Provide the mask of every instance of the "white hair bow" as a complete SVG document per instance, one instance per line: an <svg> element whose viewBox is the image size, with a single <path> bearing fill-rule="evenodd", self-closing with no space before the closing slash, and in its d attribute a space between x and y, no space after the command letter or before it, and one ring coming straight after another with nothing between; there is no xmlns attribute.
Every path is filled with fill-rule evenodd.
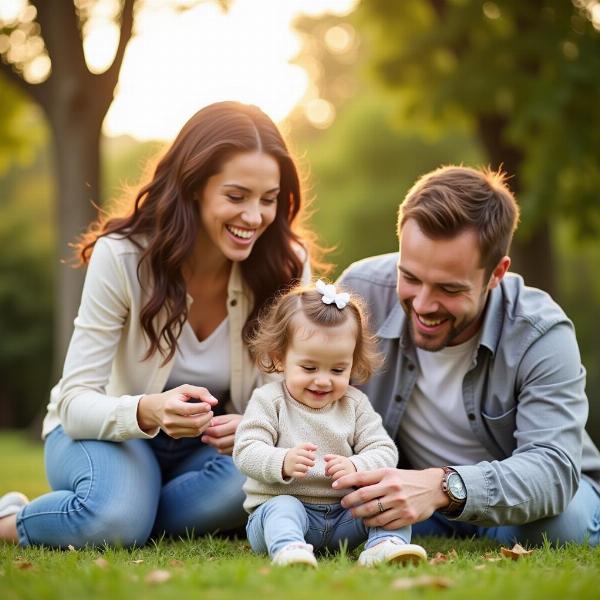
<svg viewBox="0 0 600 600"><path fill-rule="evenodd" d="M348 303L350 299L350 295L345 292L337 293L335 286L332 284L326 284L321 280L316 281L316 289L322 296L322 302L329 305L330 304L335 303L338 309L343 309Z"/></svg>

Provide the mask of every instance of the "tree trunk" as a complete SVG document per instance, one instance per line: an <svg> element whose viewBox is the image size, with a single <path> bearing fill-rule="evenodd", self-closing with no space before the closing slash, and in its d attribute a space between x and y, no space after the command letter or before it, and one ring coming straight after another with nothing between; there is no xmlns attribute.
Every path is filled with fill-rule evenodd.
<svg viewBox="0 0 600 600"><path fill-rule="evenodd" d="M99 182L100 162L99 149L100 129L102 121L88 111L84 111L69 116L65 113L54 117L58 122L53 124L53 139L55 151L55 171L58 184L56 201L57 255L54 313L54 375L59 374L73 329L73 323L79 304L85 271L84 268L72 268L73 250L68 245L86 230L91 221L96 218L97 212L93 203L98 204L100 197Z"/></svg>
<svg viewBox="0 0 600 600"><path fill-rule="evenodd" d="M549 221L542 221L538 227L526 236L520 236L518 230L512 245L511 251L512 263L511 270L522 275L528 285L540 288L555 296L556 289L555 266L551 227ZM524 158L520 150L506 142L503 138L503 133L507 127L507 121L505 117L497 115L480 115L478 122L479 137L487 154L490 166L495 169L502 167L511 177L508 182L518 201L521 188L520 175Z"/></svg>

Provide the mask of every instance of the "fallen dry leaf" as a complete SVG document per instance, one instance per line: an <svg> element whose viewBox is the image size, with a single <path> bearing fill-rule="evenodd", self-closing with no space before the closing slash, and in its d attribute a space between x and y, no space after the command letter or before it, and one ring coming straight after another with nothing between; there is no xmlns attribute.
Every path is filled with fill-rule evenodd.
<svg viewBox="0 0 600 600"><path fill-rule="evenodd" d="M25 559L22 557L17 557L13 562L12 564L18 569L25 570L33 568L33 564L29 561Z"/></svg>
<svg viewBox="0 0 600 600"><path fill-rule="evenodd" d="M76 549L73 545L69 544L68 546L68 550L71 552L76 552Z"/></svg>
<svg viewBox="0 0 600 600"><path fill-rule="evenodd" d="M391 587L396 590L406 590L414 588L448 588L454 585L454 582L448 578L435 576L425 575L411 578L400 578L393 581Z"/></svg>
<svg viewBox="0 0 600 600"><path fill-rule="evenodd" d="M456 560L458 559L458 555L457 551L453 548L449 550L447 554L449 560Z"/></svg>
<svg viewBox="0 0 600 600"><path fill-rule="evenodd" d="M479 565L475 565L474 568L476 570L484 570L486 567L486 565L482 564L477 564Z"/></svg>
<svg viewBox="0 0 600 600"><path fill-rule="evenodd" d="M510 549L503 547L502 546L500 551L502 556L516 560L520 559L522 557L527 556L533 553L533 550L527 550L517 543Z"/></svg>
<svg viewBox="0 0 600 600"><path fill-rule="evenodd" d="M502 560L502 558L496 554L491 552L488 552L484 554L483 559L489 562L496 562Z"/></svg>
<svg viewBox="0 0 600 600"><path fill-rule="evenodd" d="M142 559L138 559L129 561L131 564L139 565L137 564L143 564L144 562L144 560Z"/></svg>
<svg viewBox="0 0 600 600"><path fill-rule="evenodd" d="M429 560L429 564L432 565L436 565L444 563L448 561L448 557L444 554L440 552L437 552L433 558Z"/></svg>
<svg viewBox="0 0 600 600"><path fill-rule="evenodd" d="M272 570L268 567L264 566L258 569L258 573L261 575L268 575L271 571Z"/></svg>
<svg viewBox="0 0 600 600"><path fill-rule="evenodd" d="M144 579L145 583L155 584L159 584L165 582L171 578L171 572L164 570L158 569L152 571L148 573Z"/></svg>
<svg viewBox="0 0 600 600"><path fill-rule="evenodd" d="M101 557L99 557L93 561L96 566L103 569L109 566L109 562L105 559Z"/></svg>
<svg viewBox="0 0 600 600"><path fill-rule="evenodd" d="M184 562L180 560L176 559L173 559L169 561L169 565L173 567L179 568L184 566Z"/></svg>

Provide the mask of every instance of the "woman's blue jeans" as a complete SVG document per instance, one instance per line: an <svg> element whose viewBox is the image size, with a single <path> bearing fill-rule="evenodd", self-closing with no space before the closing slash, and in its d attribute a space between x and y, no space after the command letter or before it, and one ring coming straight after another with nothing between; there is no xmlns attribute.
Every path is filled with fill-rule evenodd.
<svg viewBox="0 0 600 600"><path fill-rule="evenodd" d="M343 508L340 503L330 504L305 504L293 496L281 495L272 498L262 504L251 514L247 526L247 536L253 550L258 553L267 553L272 557L287 544L297 542L312 544L315 550L324 550L337 551L343 543L347 544L348 549L352 549L367 539L366 547L372 547L384 538L397 537L409 544L411 537L411 527L388 531L380 528L367 528L361 519L353 518L349 510Z"/></svg>
<svg viewBox="0 0 600 600"><path fill-rule="evenodd" d="M45 458L48 481L53 491L34 500L17 514L17 528L20 545L43 545L53 547L96 545L144 545L151 535L197 535L238 528L244 524L246 516L242 507L244 496L242 489L244 477L235 467L230 456L220 455L215 449L194 438L174 439L161 432L154 440L133 440L119 443L91 440L72 440L59 426L47 436L45 443Z"/></svg>

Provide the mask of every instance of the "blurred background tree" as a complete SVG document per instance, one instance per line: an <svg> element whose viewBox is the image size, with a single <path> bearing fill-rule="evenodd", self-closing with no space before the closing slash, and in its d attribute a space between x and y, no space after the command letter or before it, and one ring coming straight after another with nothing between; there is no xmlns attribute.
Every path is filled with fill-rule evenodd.
<svg viewBox="0 0 600 600"><path fill-rule="evenodd" d="M15 20L0 23L2 36L0 69L5 77L11 81L43 110L51 135L56 186L56 222L59 257L66 258L68 244L84 231L97 213L92 201L99 202L100 152L99 148L102 123L112 100L125 50L132 33L134 0L125 0L112 17L120 22L120 35L112 65L102 73L94 73L89 69L84 55L83 40L96 2L88 0L58 0L51 2L31 0ZM55 360L61 363L72 331L72 323L77 310L84 275L84 271L59 267L56 271L56 289L54 324Z"/></svg>
<svg viewBox="0 0 600 600"><path fill-rule="evenodd" d="M485 154L485 162L496 168L502 166L512 177L510 184L519 199L523 213L520 231L513 248L516 269L523 274L529 283L556 294L556 270L553 239L556 216L569 220L580 236L597 236L600 230L597 196L600 188L600 77L600 36L591 10L598 10L598 2L586 0L567 2L506 0L502 2L462 0L407 0L398 3L381 0L362 2L358 16L362 32L371 40L371 59L376 73L394 95L398 118L411 123L444 128L459 122L478 139Z"/></svg>

